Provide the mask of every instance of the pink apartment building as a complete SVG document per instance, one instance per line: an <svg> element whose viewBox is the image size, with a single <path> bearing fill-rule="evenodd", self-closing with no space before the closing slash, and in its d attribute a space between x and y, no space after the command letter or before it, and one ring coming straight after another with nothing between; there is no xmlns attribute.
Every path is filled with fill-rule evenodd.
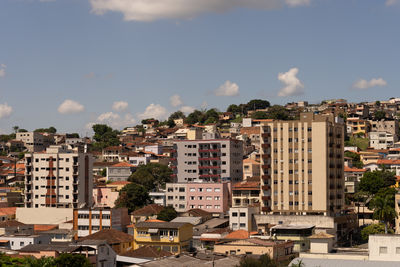
<svg viewBox="0 0 400 267"><path fill-rule="evenodd" d="M115 206L115 202L119 196L119 192L114 188L110 187L98 187L93 189L93 199L96 207L108 207L112 208Z"/></svg>
<svg viewBox="0 0 400 267"><path fill-rule="evenodd" d="M231 182L224 182L222 183L171 183L166 185L166 204L175 208L179 212L183 212L192 209L201 209L213 213L224 213L228 211L231 205Z"/></svg>

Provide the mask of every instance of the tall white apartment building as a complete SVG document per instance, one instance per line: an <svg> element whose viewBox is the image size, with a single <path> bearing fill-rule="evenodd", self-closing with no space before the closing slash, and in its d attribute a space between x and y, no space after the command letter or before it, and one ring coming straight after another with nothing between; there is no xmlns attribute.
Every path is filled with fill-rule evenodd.
<svg viewBox="0 0 400 267"><path fill-rule="evenodd" d="M30 208L55 207L80 208L92 205L92 195L93 181L92 177L93 161L92 156L89 154L78 152L78 148L70 149L65 145L54 146L47 147L46 152L27 153L25 156L25 207Z"/></svg>
<svg viewBox="0 0 400 267"><path fill-rule="evenodd" d="M318 215L333 216L342 210L344 203L344 163L343 159L344 123L336 122L334 116L317 115L310 113L300 113L300 120L290 121L275 121L263 122L261 128L261 151L262 165L261 172L262 176L261 187L261 206L264 213L288 215Z"/></svg>
<svg viewBox="0 0 400 267"><path fill-rule="evenodd" d="M209 140L185 140L174 142L174 148L172 152L172 167L174 171L173 177L174 182L182 183L185 182L218 182L228 180L235 182L241 181L243 178L243 142L239 140L227 139L213 139Z"/></svg>

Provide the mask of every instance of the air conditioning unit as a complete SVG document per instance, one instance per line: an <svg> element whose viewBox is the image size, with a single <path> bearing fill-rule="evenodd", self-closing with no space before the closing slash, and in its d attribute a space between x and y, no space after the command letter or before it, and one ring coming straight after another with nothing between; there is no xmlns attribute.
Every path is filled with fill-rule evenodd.
<svg viewBox="0 0 400 267"><path fill-rule="evenodd" d="M173 235L172 237L171 235L169 238L170 241L173 241L174 239Z"/></svg>

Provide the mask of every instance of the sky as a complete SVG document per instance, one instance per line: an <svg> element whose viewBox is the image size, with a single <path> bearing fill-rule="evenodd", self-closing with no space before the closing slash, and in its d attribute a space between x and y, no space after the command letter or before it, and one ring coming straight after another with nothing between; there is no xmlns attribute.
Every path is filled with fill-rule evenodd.
<svg viewBox="0 0 400 267"><path fill-rule="evenodd" d="M60 132L77 132L83 135L91 135L91 124L104 123L118 129L137 124L144 118L166 119L171 113L179 109L189 114L193 109L210 108L226 109L229 104L245 103L252 99L266 99L275 105L304 100L315 104L325 99L344 98L352 102L383 100L400 96L400 0L150 0L0 0L0 133L11 133L13 125L29 130L53 126Z"/></svg>

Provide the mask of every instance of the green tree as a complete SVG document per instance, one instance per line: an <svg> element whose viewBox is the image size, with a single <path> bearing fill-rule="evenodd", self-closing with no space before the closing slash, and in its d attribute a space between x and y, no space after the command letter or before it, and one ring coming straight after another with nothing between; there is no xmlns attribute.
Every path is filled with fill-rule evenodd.
<svg viewBox="0 0 400 267"><path fill-rule="evenodd" d="M386 118L386 112L383 110L378 110L376 111L375 111L374 115L374 119L377 120L381 120Z"/></svg>
<svg viewBox="0 0 400 267"><path fill-rule="evenodd" d="M96 150L100 150L108 146L116 146L120 144L118 137L119 132L104 124L96 124L92 126L94 133L93 139L97 142L93 144L93 146Z"/></svg>
<svg viewBox="0 0 400 267"><path fill-rule="evenodd" d="M118 199L115 202L115 206L118 208L123 207L128 208L129 213L150 203L150 198L148 192L148 190L142 185L134 183L130 183L125 186L120 190Z"/></svg>
<svg viewBox="0 0 400 267"><path fill-rule="evenodd" d="M78 254L72 254L64 253L55 258L55 265L58 267L90 267L92 266L89 261L84 255Z"/></svg>
<svg viewBox="0 0 400 267"><path fill-rule="evenodd" d="M253 113L252 112L251 118L256 119L268 119L269 116L268 116L266 112L262 111L257 111Z"/></svg>
<svg viewBox="0 0 400 267"><path fill-rule="evenodd" d="M242 109L237 105L236 104L232 104L230 105L229 105L226 111L229 112L230 112L234 114L240 114L242 113Z"/></svg>
<svg viewBox="0 0 400 267"><path fill-rule="evenodd" d="M250 101L246 104L246 111L253 110L261 109L265 109L269 107L270 107L270 102L266 100L256 99L254 99Z"/></svg>
<svg viewBox="0 0 400 267"><path fill-rule="evenodd" d="M284 107L279 105L273 105L273 106L269 108L267 114L269 119L282 120L286 120L290 119L289 115L289 111Z"/></svg>
<svg viewBox="0 0 400 267"><path fill-rule="evenodd" d="M180 119L184 119L186 117L184 113L181 111L177 111L173 113L169 116L168 120L169 119L173 119L171 120Z"/></svg>
<svg viewBox="0 0 400 267"><path fill-rule="evenodd" d="M185 120L186 123L191 124L195 124L201 122L201 120L204 115L201 111L197 110L195 110L187 116Z"/></svg>
<svg viewBox="0 0 400 267"><path fill-rule="evenodd" d="M135 172L129 177L129 181L140 184L144 186L149 190L152 190L165 185L165 183L169 182L171 177L172 171L168 166L156 163L151 163L139 166Z"/></svg>
<svg viewBox="0 0 400 267"><path fill-rule="evenodd" d="M345 158L346 157L352 158L352 162L353 166L355 166L357 168L361 168L363 167L363 163L361 161L360 155L351 151L346 151L344 154Z"/></svg>
<svg viewBox="0 0 400 267"><path fill-rule="evenodd" d="M48 128L39 128L34 130L34 132L50 133L55 134L57 131L55 127L52 126Z"/></svg>
<svg viewBox="0 0 400 267"><path fill-rule="evenodd" d="M373 217L378 220L384 223L385 227L385 234L389 233L388 232L388 224L398 217L398 216L395 210L395 206L394 197L389 194L382 196L378 195L373 198L371 202L370 207L374 210Z"/></svg>
<svg viewBox="0 0 400 267"><path fill-rule="evenodd" d="M105 168L103 168L100 174L102 177L106 177L107 175L107 169Z"/></svg>
<svg viewBox="0 0 400 267"><path fill-rule="evenodd" d="M164 207L157 216L157 219L165 221L169 221L168 222L176 218L178 215L177 211L171 206L166 206L168 207Z"/></svg>
<svg viewBox="0 0 400 267"><path fill-rule="evenodd" d="M78 133L70 133L68 134L67 132L66 137L69 138L79 138L80 137Z"/></svg>
<svg viewBox="0 0 400 267"><path fill-rule="evenodd" d="M26 129L18 129L18 132L21 133L28 132Z"/></svg>
<svg viewBox="0 0 400 267"><path fill-rule="evenodd" d="M395 184L396 180L395 174L393 172L383 169L385 170L377 170L370 172L365 172L363 176L360 180L359 186L359 190L363 191L369 194L370 195L374 195L381 189Z"/></svg>
<svg viewBox="0 0 400 267"><path fill-rule="evenodd" d="M385 232L385 225L382 223L378 223L380 224L372 224L367 226L361 230L361 236L363 240L368 240L369 235L380 234L384 234ZM388 233L392 233L394 232L390 229L389 228Z"/></svg>

